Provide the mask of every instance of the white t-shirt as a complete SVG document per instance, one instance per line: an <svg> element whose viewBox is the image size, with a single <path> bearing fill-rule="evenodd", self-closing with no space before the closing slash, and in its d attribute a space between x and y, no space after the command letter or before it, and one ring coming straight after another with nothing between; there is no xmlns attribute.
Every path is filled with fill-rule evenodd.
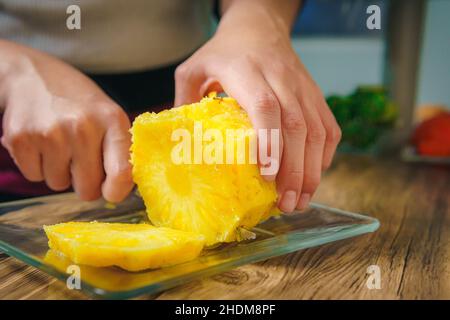
<svg viewBox="0 0 450 320"><path fill-rule="evenodd" d="M184 58L205 42L211 34L213 27L211 4L210 0L9 0L0 0L0 38L23 44L44 51L65 61L87 72L107 73L145 70L170 64ZM69 30L65 22L72 14L65 12L70 5L78 5L80 9L81 29Z"/></svg>

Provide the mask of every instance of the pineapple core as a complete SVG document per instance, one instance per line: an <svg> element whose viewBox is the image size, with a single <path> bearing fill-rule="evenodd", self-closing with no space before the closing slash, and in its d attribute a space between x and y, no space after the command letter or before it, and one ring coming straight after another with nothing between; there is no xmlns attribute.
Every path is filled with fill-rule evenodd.
<svg viewBox="0 0 450 320"><path fill-rule="evenodd" d="M133 178L144 201L149 219L155 226L166 227L190 232L204 236L208 245L239 240L240 228L251 228L263 220L278 212L276 205L277 196L275 183L266 181L261 177L253 149L255 135L247 115L233 98L221 98L211 95L194 104L186 105L156 113L143 113L136 118L131 129L132 136L131 159L133 167Z"/></svg>

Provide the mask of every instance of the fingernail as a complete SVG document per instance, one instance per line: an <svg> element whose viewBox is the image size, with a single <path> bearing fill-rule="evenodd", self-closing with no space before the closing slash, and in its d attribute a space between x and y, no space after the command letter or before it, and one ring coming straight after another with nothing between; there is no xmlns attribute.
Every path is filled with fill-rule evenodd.
<svg viewBox="0 0 450 320"><path fill-rule="evenodd" d="M298 208L301 211L305 210L308 206L311 198L310 194L301 194L299 201Z"/></svg>
<svg viewBox="0 0 450 320"><path fill-rule="evenodd" d="M290 213L293 211L294 211L296 205L297 199L297 195L295 191L289 190L284 193L280 206L280 208L283 212Z"/></svg>

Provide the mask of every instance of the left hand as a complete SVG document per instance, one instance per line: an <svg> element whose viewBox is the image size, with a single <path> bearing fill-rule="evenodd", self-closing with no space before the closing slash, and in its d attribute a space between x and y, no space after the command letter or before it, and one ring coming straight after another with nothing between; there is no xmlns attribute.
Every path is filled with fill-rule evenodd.
<svg viewBox="0 0 450 320"><path fill-rule="evenodd" d="M341 136L341 131L319 88L307 71L291 46L288 27L261 7L254 19L244 14L240 18L238 13L231 17L226 15L213 38L202 47L191 57L177 68L175 75L176 85L175 105L190 103L200 100L209 91L225 92L236 99L243 108L247 111L255 129L281 129L280 165L276 176L264 176L268 180L276 179L279 196L279 208L285 212L291 212L295 209L304 210L320 183L321 172L329 167Z"/></svg>

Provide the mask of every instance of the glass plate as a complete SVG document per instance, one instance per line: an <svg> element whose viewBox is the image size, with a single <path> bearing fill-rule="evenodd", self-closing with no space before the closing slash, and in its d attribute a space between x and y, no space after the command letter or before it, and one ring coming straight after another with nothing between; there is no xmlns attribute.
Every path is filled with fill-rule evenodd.
<svg viewBox="0 0 450 320"><path fill-rule="evenodd" d="M307 248L374 231L380 226L378 220L371 217L330 208L317 204L313 204L305 213L294 215L283 215L278 218L271 218L251 230L257 235L253 240L247 240L237 243L224 244L206 250L195 260L174 266L139 272L130 272L117 268L99 268L80 265L81 290L95 297L114 299L129 298L143 294L152 294L187 282L197 278L209 276L245 264L259 261ZM62 256L48 250L47 240L42 228L45 225L69 221L96 221L139 223L146 218L144 205L139 197L133 194L120 204L113 206L101 200L90 202L82 202L72 193L43 197L0 204L0 250L65 282L71 274L66 272L73 263Z"/></svg>

